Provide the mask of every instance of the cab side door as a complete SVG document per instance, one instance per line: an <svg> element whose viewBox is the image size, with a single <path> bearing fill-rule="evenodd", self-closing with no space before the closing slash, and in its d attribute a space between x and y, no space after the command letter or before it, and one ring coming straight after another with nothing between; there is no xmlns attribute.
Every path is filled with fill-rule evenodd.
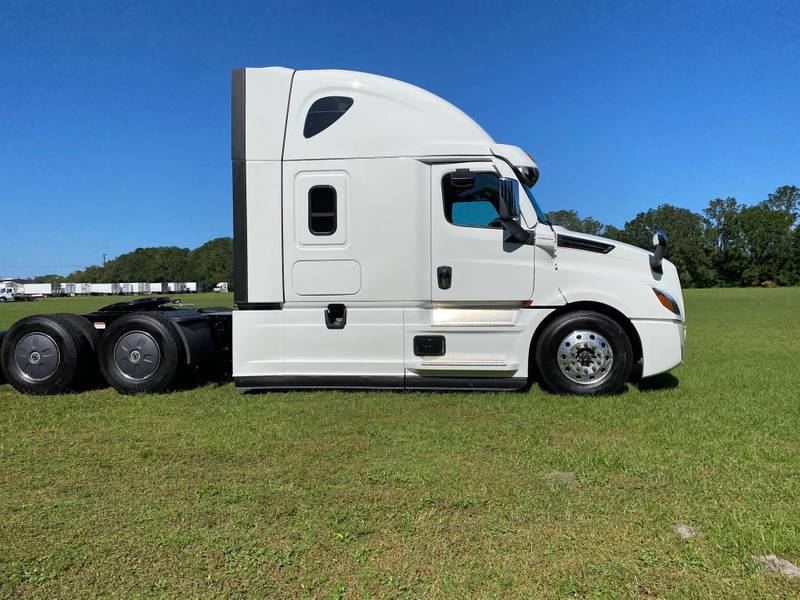
<svg viewBox="0 0 800 600"><path fill-rule="evenodd" d="M440 303L520 303L531 299L534 285L534 246L513 242L500 222L500 171L490 162L431 165L431 253L432 301Z"/></svg>

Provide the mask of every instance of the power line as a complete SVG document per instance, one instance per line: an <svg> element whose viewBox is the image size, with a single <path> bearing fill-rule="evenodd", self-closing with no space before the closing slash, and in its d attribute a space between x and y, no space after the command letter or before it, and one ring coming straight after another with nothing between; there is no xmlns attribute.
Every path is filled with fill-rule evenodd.
<svg viewBox="0 0 800 600"><path fill-rule="evenodd" d="M37 265L33 264L4 264L2 268L9 269L23 269L46 268L67 268L76 267L81 268L85 265L75 263L77 264L41 264Z"/></svg>

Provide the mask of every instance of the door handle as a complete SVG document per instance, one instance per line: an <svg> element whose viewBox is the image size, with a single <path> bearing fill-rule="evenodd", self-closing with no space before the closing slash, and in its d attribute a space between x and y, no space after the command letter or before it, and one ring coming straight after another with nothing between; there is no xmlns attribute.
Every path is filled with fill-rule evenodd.
<svg viewBox="0 0 800 600"><path fill-rule="evenodd" d="M449 266L439 266L437 269L437 278L440 289L445 290L450 289L452 282L452 268Z"/></svg>
<svg viewBox="0 0 800 600"><path fill-rule="evenodd" d="M345 304L329 304L325 311L325 324L328 329L342 329L345 327L347 318L347 310Z"/></svg>

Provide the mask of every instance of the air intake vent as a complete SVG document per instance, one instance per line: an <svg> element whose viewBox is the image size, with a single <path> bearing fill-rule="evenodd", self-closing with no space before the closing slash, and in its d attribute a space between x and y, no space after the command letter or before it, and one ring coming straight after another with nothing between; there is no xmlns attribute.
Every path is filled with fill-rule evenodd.
<svg viewBox="0 0 800 600"><path fill-rule="evenodd" d="M607 243L566 235L558 235L557 244L560 247L568 248L606 254L612 251L615 246Z"/></svg>

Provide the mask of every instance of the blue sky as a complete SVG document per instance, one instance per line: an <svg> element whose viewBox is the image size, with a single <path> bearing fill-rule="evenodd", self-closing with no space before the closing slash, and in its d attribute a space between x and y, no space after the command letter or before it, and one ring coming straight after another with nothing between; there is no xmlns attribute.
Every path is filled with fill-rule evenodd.
<svg viewBox="0 0 800 600"><path fill-rule="evenodd" d="M606 2L499 3L441 2L218 2L43 2L6 0L0 3L0 221L6 242L0 246L0 276L65 273L144 245L197 246L214 237L231 234L229 112L231 67L280 65L298 68L346 68L378 73L415 83L442 96L474 117L498 142L521 145L535 156L543 172L536 194L546 209L569 208L619 226L642 210L667 201L699 211L713 197L735 196L743 202L757 202L781 184L800 184L800 6L795 2L716 3Z"/></svg>

